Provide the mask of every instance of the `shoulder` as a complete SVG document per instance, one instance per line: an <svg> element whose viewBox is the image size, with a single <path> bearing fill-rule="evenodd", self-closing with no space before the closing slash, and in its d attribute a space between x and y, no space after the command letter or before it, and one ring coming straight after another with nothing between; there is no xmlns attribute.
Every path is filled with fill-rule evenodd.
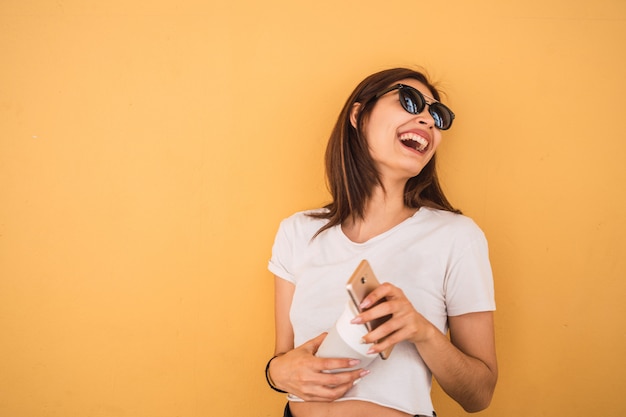
<svg viewBox="0 0 626 417"><path fill-rule="evenodd" d="M422 207L419 212L421 219L433 224L435 227L446 228L457 230L471 232L469 231L481 232L481 230L474 220L467 216L444 210L425 207Z"/></svg>
<svg viewBox="0 0 626 417"><path fill-rule="evenodd" d="M328 210L320 207L319 209L308 210L297 212L282 220L280 224L280 230L284 233L291 236L306 237L309 239L313 237L318 230L326 224L329 221L316 216L322 214Z"/></svg>
<svg viewBox="0 0 626 417"><path fill-rule="evenodd" d="M325 219L321 219L317 216L329 211L324 208L316 208L318 209L313 209L301 211L295 213L287 217L282 220L281 224L288 224L295 225L304 226L311 225L324 224L328 221Z"/></svg>
<svg viewBox="0 0 626 417"><path fill-rule="evenodd" d="M431 208L421 208L416 219L422 229L428 230L441 238L451 243L454 242L460 244L486 240L483 230L477 225L473 219L467 216L448 211Z"/></svg>

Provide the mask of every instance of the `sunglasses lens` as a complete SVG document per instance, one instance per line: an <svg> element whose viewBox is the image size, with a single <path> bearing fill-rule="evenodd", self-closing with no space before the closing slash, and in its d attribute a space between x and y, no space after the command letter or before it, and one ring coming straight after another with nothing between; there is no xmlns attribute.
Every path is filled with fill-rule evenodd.
<svg viewBox="0 0 626 417"><path fill-rule="evenodd" d="M421 92L412 87L401 84L398 84L376 95L377 98L394 90L398 89L400 103L406 112L416 115L423 111L427 104L425 99ZM455 116L451 110L440 102L435 101L427 105L429 107L428 111L435 121L435 125L438 129L445 130L450 128Z"/></svg>
<svg viewBox="0 0 626 417"><path fill-rule="evenodd" d="M425 105L425 101L423 97L416 91L414 91L404 88L399 89L400 95L400 100L403 107L406 111L412 114L419 114L423 110Z"/></svg>
<svg viewBox="0 0 626 417"><path fill-rule="evenodd" d="M442 130L446 130L450 128L453 120L454 119L454 115L451 110L442 104L437 102L438 103L432 103L429 107L429 112L433 118L435 122L436 127Z"/></svg>

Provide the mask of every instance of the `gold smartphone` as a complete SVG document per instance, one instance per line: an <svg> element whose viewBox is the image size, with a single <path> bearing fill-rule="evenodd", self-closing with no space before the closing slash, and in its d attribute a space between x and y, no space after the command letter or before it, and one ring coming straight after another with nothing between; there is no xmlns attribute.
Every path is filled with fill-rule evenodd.
<svg viewBox="0 0 626 417"><path fill-rule="evenodd" d="M352 301L359 312L366 311L360 308L361 301L372 291L380 285L368 261L362 260L348 281L346 287ZM364 323L370 332L391 318L391 315L389 315ZM379 353L381 359L387 359L393 348L392 346ZM387 300L384 298L368 308L369 309ZM380 342L385 339L381 339L376 342Z"/></svg>

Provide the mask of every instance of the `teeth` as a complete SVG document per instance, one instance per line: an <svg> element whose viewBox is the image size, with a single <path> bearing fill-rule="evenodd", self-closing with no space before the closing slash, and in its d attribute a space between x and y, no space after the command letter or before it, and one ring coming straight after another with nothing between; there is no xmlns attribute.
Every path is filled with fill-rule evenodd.
<svg viewBox="0 0 626 417"><path fill-rule="evenodd" d="M410 133L405 133L400 136L400 140L406 145L415 149L419 151L423 151L427 148L429 143L426 139L421 136L414 133L408 132Z"/></svg>

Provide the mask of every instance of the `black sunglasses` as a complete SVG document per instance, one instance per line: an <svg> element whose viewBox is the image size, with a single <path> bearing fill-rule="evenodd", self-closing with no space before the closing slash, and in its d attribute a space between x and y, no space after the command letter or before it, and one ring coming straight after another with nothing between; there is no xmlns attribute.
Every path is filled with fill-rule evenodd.
<svg viewBox="0 0 626 417"><path fill-rule="evenodd" d="M454 113L445 105L429 97L432 101L427 103L423 94L413 87L403 84L396 84L384 90L376 95L376 99L392 91L399 90L399 99L402 106L408 113L416 115L422 112L427 105L428 111L435 121L435 126L441 130L446 130L450 128L455 117Z"/></svg>

